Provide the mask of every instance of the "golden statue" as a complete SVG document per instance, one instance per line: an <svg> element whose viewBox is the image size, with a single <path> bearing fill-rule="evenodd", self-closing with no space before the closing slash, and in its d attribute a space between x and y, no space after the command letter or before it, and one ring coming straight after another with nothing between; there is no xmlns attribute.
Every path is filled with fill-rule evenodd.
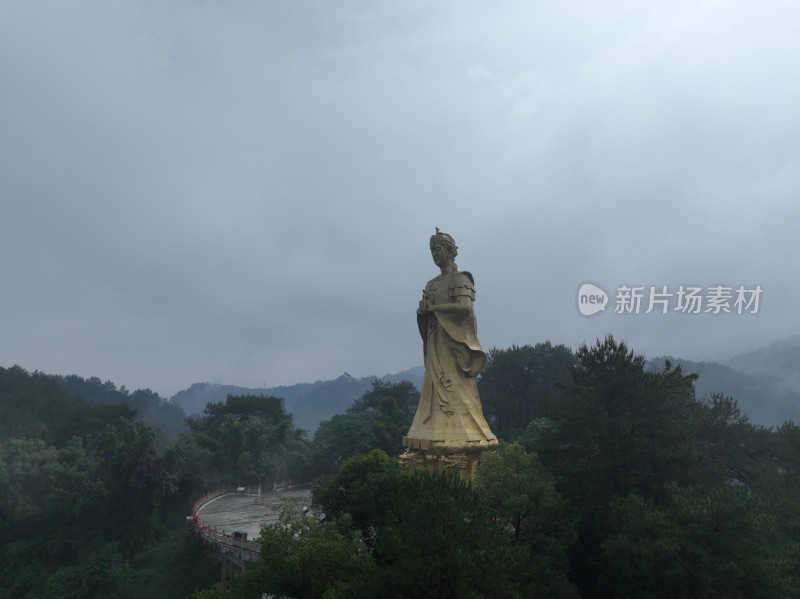
<svg viewBox="0 0 800 599"><path fill-rule="evenodd" d="M440 268L441 274L427 283L417 311L417 323L423 342L425 372L419 405L408 433L402 440L406 450L401 459L409 467L422 466L432 470L452 470L470 476L474 473L481 451L497 447L497 440L483 415L475 377L486 367L486 355L477 338L477 329L473 306L475 299L474 278L469 272L458 270L454 260L457 254L457 246L452 237L436 228L436 233L430 238L430 249L434 263Z"/></svg>

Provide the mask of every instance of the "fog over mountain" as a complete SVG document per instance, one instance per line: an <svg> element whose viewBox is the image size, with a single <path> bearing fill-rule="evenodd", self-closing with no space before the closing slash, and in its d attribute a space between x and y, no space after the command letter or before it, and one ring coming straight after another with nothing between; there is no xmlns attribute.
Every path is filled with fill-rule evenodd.
<svg viewBox="0 0 800 599"><path fill-rule="evenodd" d="M739 406L753 423L768 426L777 426L788 420L800 423L800 388L796 387L790 388L766 376L713 362L696 362L670 357L671 363L680 365L685 372L699 375L694 387L698 398L708 397L714 393L720 393L736 400ZM657 367L663 365L663 357L650 362Z"/></svg>
<svg viewBox="0 0 800 599"><path fill-rule="evenodd" d="M312 435L320 421L328 419L335 414L344 412L352 403L372 387L372 382L378 379L388 383L396 383L406 380L411 382L419 389L422 385L423 367L417 367L394 374L389 374L379 377L371 376L357 379L346 373L332 380L321 381L269 388L247 388L230 385L196 383L172 396L170 402L179 405L188 416L202 413L208 402L224 402L228 395L269 395L283 398L286 410L293 414L295 425L306 430Z"/></svg>
<svg viewBox="0 0 800 599"><path fill-rule="evenodd" d="M795 335L784 340L773 342L769 346L736 356L727 362L729 366L745 372L759 375L786 392L800 393L800 335Z"/></svg>
<svg viewBox="0 0 800 599"><path fill-rule="evenodd" d="M800 424L800 361L794 359L800 349L800 336L794 336L730 359L727 364L711 361L697 362L672 356L650 358L650 367L661 368L666 360L681 366L685 372L699 374L695 384L696 397L701 398L717 393L732 397L752 422L766 426L778 426L788 419ZM222 402L229 395L273 395L284 399L286 409L293 414L295 423L313 435L319 422L344 411L369 388L376 378L393 383L408 380L420 390L424 373L421 366L390 375L357 379L346 373L332 380L269 388L248 388L231 385L196 383L172 396L171 402L179 405L189 415L201 413L208 402Z"/></svg>

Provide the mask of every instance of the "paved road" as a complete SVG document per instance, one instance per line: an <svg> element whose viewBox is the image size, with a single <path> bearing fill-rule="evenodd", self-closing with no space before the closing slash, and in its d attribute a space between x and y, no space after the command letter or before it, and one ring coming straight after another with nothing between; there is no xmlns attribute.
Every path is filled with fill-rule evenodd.
<svg viewBox="0 0 800 599"><path fill-rule="evenodd" d="M209 525L228 532L239 531L247 531L249 540L255 539L260 533L260 525L271 523L277 520L281 506L288 501L293 503L300 508L311 505L311 486L306 486L254 495L230 494L220 497L198 510L198 516L200 520Z"/></svg>

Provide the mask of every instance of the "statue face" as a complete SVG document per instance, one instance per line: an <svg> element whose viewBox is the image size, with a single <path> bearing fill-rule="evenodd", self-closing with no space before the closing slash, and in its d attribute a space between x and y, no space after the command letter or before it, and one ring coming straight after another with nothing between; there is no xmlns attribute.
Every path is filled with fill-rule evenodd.
<svg viewBox="0 0 800 599"><path fill-rule="evenodd" d="M431 248L431 254L434 262L438 267L442 267L446 265L450 262L450 258L448 249L446 245L441 243L435 243Z"/></svg>

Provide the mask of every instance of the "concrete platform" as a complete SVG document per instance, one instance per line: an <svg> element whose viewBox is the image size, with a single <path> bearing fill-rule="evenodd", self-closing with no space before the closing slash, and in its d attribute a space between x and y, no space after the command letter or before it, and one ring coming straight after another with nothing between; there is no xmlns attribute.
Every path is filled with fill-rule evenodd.
<svg viewBox="0 0 800 599"><path fill-rule="evenodd" d="M265 492L261 495L250 495L233 493L222 496L207 504L198 510L198 518L209 526L213 526L228 533L241 530L248 533L248 541L257 539L262 524L269 524L277 521L282 505L288 501L300 508L311 505L311 485L281 490Z"/></svg>

